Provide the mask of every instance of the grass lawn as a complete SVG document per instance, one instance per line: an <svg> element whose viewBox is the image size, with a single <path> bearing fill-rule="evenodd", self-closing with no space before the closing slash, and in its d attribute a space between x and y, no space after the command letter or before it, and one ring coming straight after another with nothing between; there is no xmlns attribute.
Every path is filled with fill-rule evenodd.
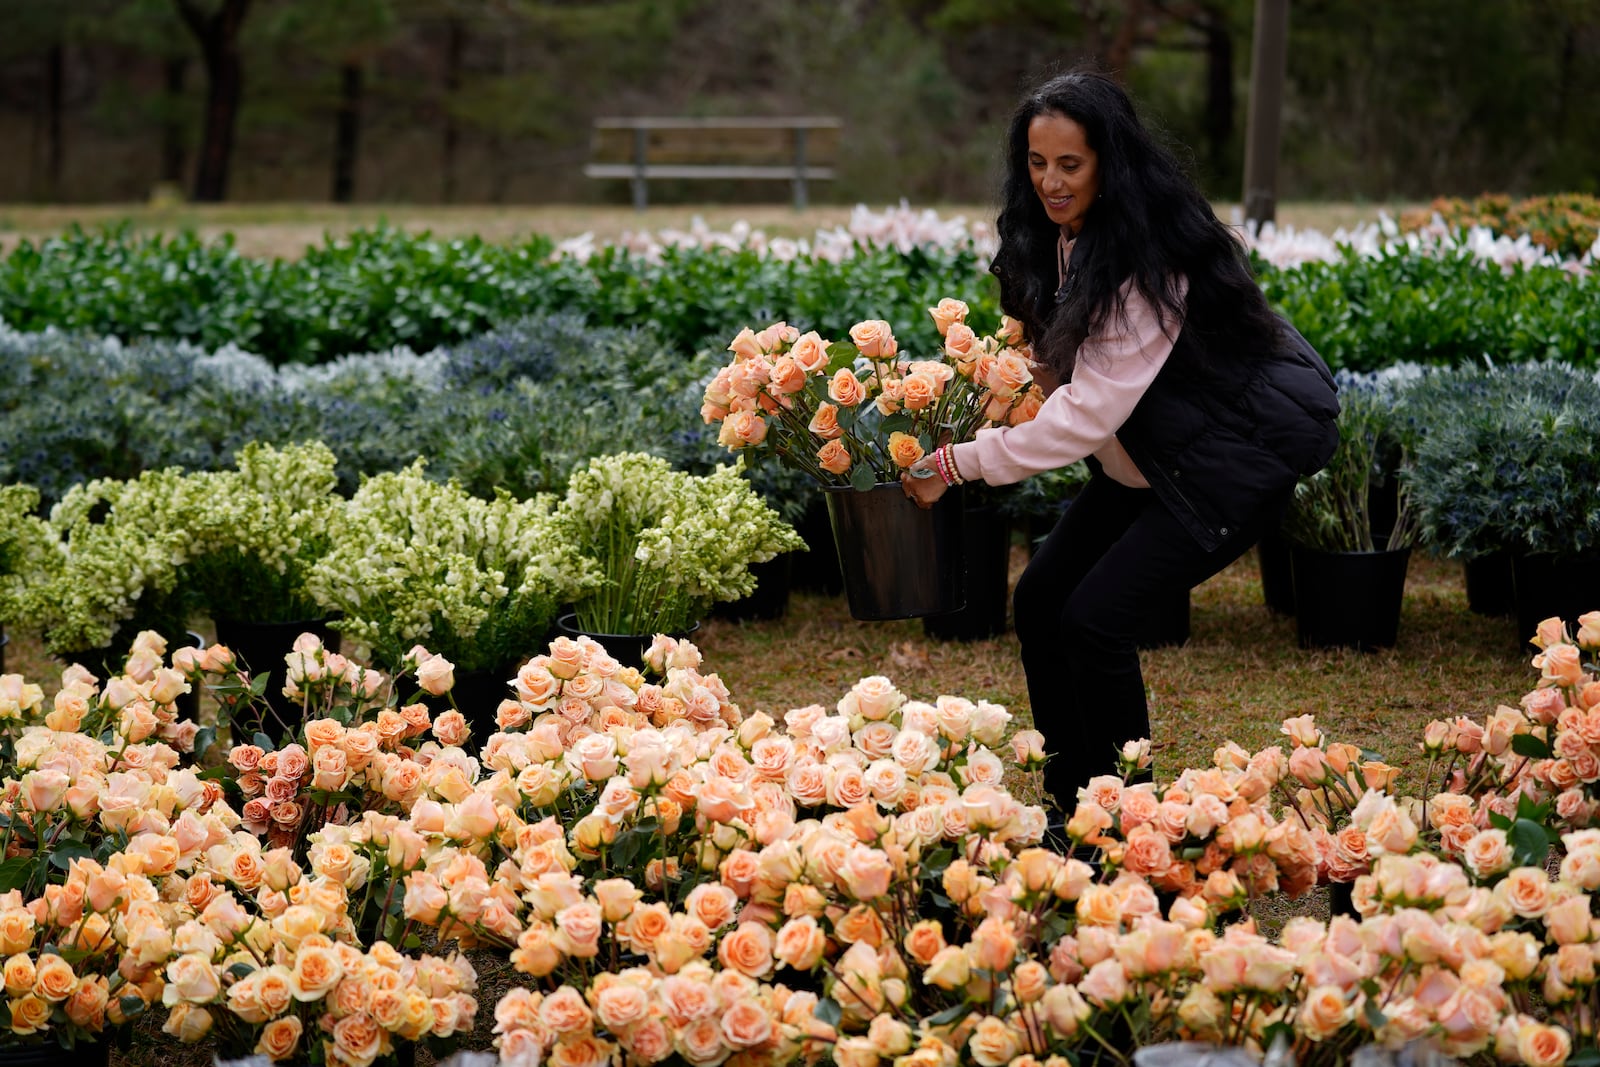
<svg viewBox="0 0 1600 1067"><path fill-rule="evenodd" d="M453 205L260 203L250 204L152 206L137 204L81 205L0 205L0 253L11 249L21 239L37 241L75 223L91 228L126 222L137 232L175 232L192 228L208 238L232 232L241 253L293 258L325 237L386 222L412 232L427 230L443 238L476 234L494 241L512 241L539 232L560 239L591 232L599 240L615 239L627 231L685 228L698 216L715 230L726 230L740 219L774 236L805 237L848 221L853 205L815 205L802 213L785 204L654 205L641 214L630 207L596 204L510 205ZM1396 216L1414 204L1338 203L1281 203L1277 214L1280 224L1325 231L1375 221L1381 208ZM995 206L987 204L915 204L917 210L932 208L944 219L959 215L971 221L994 222ZM1217 203L1219 217L1230 221L1238 205ZM872 204L878 212L890 205Z"/></svg>

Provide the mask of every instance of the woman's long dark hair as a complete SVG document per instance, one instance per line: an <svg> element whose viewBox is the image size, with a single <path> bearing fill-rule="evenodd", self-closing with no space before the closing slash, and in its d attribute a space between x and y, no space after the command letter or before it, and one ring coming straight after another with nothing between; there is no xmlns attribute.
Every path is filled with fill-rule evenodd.
<svg viewBox="0 0 1600 1067"><path fill-rule="evenodd" d="M1124 313L1120 291L1128 280L1161 312L1170 332L1181 330L1207 356L1249 358L1267 352L1280 330L1251 272L1244 249L1173 156L1142 125L1126 92L1104 74L1076 71L1047 80L1021 100L1008 127L1003 205L997 221L1000 246L991 268L1000 280L1002 309L1022 323L1039 359L1069 375L1082 339ZM1061 114L1079 123L1098 158L1099 195L1087 211L1074 250L1074 278L1064 299L1057 303L1059 225L1049 219L1030 179L1028 131L1034 116ZM1187 279L1187 295L1182 299L1172 285L1178 275Z"/></svg>

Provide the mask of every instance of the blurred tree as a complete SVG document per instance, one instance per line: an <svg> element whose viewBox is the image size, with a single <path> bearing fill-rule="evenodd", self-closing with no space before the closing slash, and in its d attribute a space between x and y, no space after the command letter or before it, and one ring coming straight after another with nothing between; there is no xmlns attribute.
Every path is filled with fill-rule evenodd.
<svg viewBox="0 0 1600 1067"><path fill-rule="evenodd" d="M354 199L368 68L376 56L389 47L405 13L400 9L406 0L340 0L336 4L318 0L289 0L274 10L262 29L270 39L288 44L296 53L337 72L337 88L316 103L331 106L334 118L330 198L335 202L347 203Z"/></svg>
<svg viewBox="0 0 1600 1067"><path fill-rule="evenodd" d="M202 138L194 188L194 199L203 202L220 202L226 198L237 120L243 92L243 73L239 47L240 37L252 0L173 0L178 13L199 44L207 78L207 98Z"/></svg>

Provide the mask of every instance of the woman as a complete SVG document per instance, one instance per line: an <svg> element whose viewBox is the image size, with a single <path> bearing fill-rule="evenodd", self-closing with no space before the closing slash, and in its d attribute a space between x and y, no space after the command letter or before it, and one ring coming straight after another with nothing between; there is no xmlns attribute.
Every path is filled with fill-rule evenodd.
<svg viewBox="0 0 1600 1067"><path fill-rule="evenodd" d="M1299 477L1321 468L1338 442L1333 378L1311 347L1268 307L1251 274L1244 250L1175 160L1142 126L1125 91L1103 74L1075 72L1049 80L1023 99L1009 125L1000 247L993 264L1005 312L1021 322L1049 396L1033 422L980 432L975 441L939 448L913 466L904 481L907 494L926 507L961 480L1006 484L1087 458L1093 477L1033 556L1015 591L1014 616L1035 724L1047 738L1046 792L1069 815L1089 778L1114 771L1119 747L1151 732L1135 637L1150 606L1193 588L1240 556L1279 518Z"/></svg>

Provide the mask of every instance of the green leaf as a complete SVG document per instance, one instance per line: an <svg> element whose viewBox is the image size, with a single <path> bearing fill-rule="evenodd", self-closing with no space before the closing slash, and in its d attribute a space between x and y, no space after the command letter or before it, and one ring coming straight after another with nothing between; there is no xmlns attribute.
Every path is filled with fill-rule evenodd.
<svg viewBox="0 0 1600 1067"><path fill-rule="evenodd" d="M624 832L617 837L612 852L612 856L617 866L625 868L632 866L639 853L643 835L633 832Z"/></svg>
<svg viewBox="0 0 1600 1067"><path fill-rule="evenodd" d="M257 675L252 678L249 686L250 691L253 696L260 697L264 695L267 687L270 682L270 675L264 672Z"/></svg>
<svg viewBox="0 0 1600 1067"><path fill-rule="evenodd" d="M147 1008L144 999L136 995L129 994L119 998L119 1004L124 1018L133 1018L142 1013Z"/></svg>
<svg viewBox="0 0 1600 1067"><path fill-rule="evenodd" d="M825 372L830 376L840 369L852 366L860 354L859 350L852 342L838 341L828 347L827 352L829 359Z"/></svg>
<svg viewBox="0 0 1600 1067"><path fill-rule="evenodd" d="M275 750L271 739L267 734L258 731L253 736L252 743L263 750L263 752L271 752Z"/></svg>
<svg viewBox="0 0 1600 1067"><path fill-rule="evenodd" d="M1364 1015L1370 1027L1375 1031L1380 1029L1387 1023L1388 1018L1381 1010L1376 1001L1369 996L1364 1002Z"/></svg>
<svg viewBox="0 0 1600 1067"><path fill-rule="evenodd" d="M1548 832L1542 824L1519 818L1513 825L1508 833L1508 840L1512 847L1513 859L1518 866L1542 867L1547 860L1551 842Z"/></svg>
<svg viewBox="0 0 1600 1067"><path fill-rule="evenodd" d="M0 862L0 893L23 887L30 879L37 861L35 857L27 856L18 856Z"/></svg>
<svg viewBox="0 0 1600 1067"><path fill-rule="evenodd" d="M255 971L256 969L253 965L247 962L239 962L228 967L224 973L237 981L246 977Z"/></svg>
<svg viewBox="0 0 1600 1067"><path fill-rule="evenodd" d="M852 469L850 477L850 483L855 490L861 492L871 491L876 484L876 476L869 464L858 462Z"/></svg>
<svg viewBox="0 0 1600 1067"><path fill-rule="evenodd" d="M815 1010L817 1018L830 1026L838 1027L842 1016L841 1008L837 1001L830 997L820 999Z"/></svg>
<svg viewBox="0 0 1600 1067"><path fill-rule="evenodd" d="M1588 1048L1570 1055L1565 1062L1568 1067L1600 1067L1600 1049Z"/></svg>
<svg viewBox="0 0 1600 1067"><path fill-rule="evenodd" d="M196 762L200 761L216 741L216 728L212 726L206 726L201 728L196 732L193 749L193 757Z"/></svg>
<svg viewBox="0 0 1600 1067"><path fill-rule="evenodd" d="M1490 811L1488 817L1491 827L1509 831L1513 824L1511 818L1497 812Z"/></svg>
<svg viewBox="0 0 1600 1067"><path fill-rule="evenodd" d="M1527 757L1541 759L1550 757L1551 750L1547 742L1542 739L1531 734L1519 733L1513 735L1511 741L1511 747L1514 753Z"/></svg>
<svg viewBox="0 0 1600 1067"><path fill-rule="evenodd" d="M929 1017L924 1021L927 1025L938 1026L956 1022L964 1018L974 1010L974 1005L963 1003L948 1008Z"/></svg>
<svg viewBox="0 0 1600 1067"><path fill-rule="evenodd" d="M883 418L880 425L883 434L888 434L896 432L909 433L913 428L913 419L903 411Z"/></svg>
<svg viewBox="0 0 1600 1067"><path fill-rule="evenodd" d="M80 841L72 840L60 841L52 847L49 858L50 865L62 870L68 870L72 860L93 858L93 851L91 847Z"/></svg>

